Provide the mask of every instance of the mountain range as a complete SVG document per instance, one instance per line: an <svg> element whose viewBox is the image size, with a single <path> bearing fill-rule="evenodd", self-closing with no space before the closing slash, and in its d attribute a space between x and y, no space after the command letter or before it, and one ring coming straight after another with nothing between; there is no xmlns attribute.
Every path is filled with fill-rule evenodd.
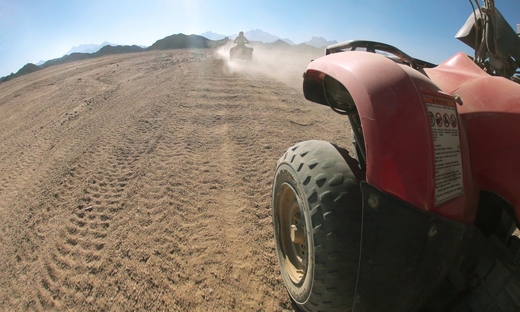
<svg viewBox="0 0 520 312"><path fill-rule="evenodd" d="M17 72L4 77L0 77L0 83L7 81L20 76L40 70L50 66L107 55L125 53L133 53L151 50L164 50L173 49L196 48L213 48L224 45L228 42L228 37L221 40L210 40L202 36L196 35L175 34L156 41L153 45L148 48L135 45L113 46L109 44L105 45L100 49L94 53L84 52L75 52L65 55L62 57L46 61L39 65L29 63L24 66ZM94 45L86 45L88 52Z"/></svg>
<svg viewBox="0 0 520 312"><path fill-rule="evenodd" d="M259 29L247 31L244 34L246 38L251 41L256 41L266 43L272 43L278 40L282 40L290 45L296 45L293 41L287 38L282 38L263 31ZM101 44L83 44L72 48L64 55L69 55L73 53L94 53L106 46L120 46L106 41ZM334 40L328 41L322 37L313 36L310 40L302 43L315 47L322 48L338 42ZM239 34L224 35L208 31L199 35L210 40L216 41L221 40L227 37L232 39L236 38ZM45 61L42 61L36 65L43 65ZM140 45L144 50L148 47Z"/></svg>
<svg viewBox="0 0 520 312"><path fill-rule="evenodd" d="M160 50L190 48L213 48L221 46L227 43L230 38L236 38L238 34L226 36L208 31L200 35L193 35L177 34L166 37L157 41L149 47L133 45L116 45L105 41L101 45L93 44L87 44L76 46L69 50L67 54L62 57L46 61L42 61L37 64L29 63L24 66L17 72L4 77L0 77L0 83L50 66L112 54L125 53L132 53L150 50ZM285 38L283 39L258 29L245 32L244 34L248 40L278 46L293 46L306 49L321 48L338 42L336 41L328 41L321 37L314 37L309 41L296 45L290 40Z"/></svg>
<svg viewBox="0 0 520 312"><path fill-rule="evenodd" d="M65 55L69 55L73 53L94 53L98 51L102 48L108 45L112 46L116 46L119 44L114 44L106 41L101 44L82 44L78 46L75 46L68 51Z"/></svg>
<svg viewBox="0 0 520 312"><path fill-rule="evenodd" d="M279 37L263 31L259 29L244 32L244 36L251 41L259 41L265 43L272 43L278 40L281 40L291 45L295 45L295 43L289 39ZM337 40L328 41L321 37L312 37L311 40L302 43L315 47L320 48L325 47L329 45L337 43ZM201 36L205 37L212 40L219 40L228 37L232 39L236 38L239 34L223 35L209 31L201 34Z"/></svg>

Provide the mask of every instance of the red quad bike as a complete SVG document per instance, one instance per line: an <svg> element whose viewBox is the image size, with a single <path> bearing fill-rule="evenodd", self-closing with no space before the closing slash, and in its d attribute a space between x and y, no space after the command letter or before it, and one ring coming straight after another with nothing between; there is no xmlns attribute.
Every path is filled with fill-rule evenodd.
<svg viewBox="0 0 520 312"><path fill-rule="evenodd" d="M314 140L302 142L290 147L278 161L272 189L273 223L277 254L283 281L294 302L304 311L520 311L520 240L517 236L520 222L520 88L518 72L520 57L520 39L494 6L494 1L488 0L474 11L456 37L476 50L474 57L459 53L437 66L414 58L387 44L365 41L350 41L329 46L324 56L311 62L304 74L303 89L306 99L329 107L348 118L354 138L352 157L346 150L328 142Z"/></svg>
<svg viewBox="0 0 520 312"><path fill-rule="evenodd" d="M246 61L251 61L252 59L253 51L254 49L250 47L236 45L230 49L230 60L233 61L237 59L238 59Z"/></svg>

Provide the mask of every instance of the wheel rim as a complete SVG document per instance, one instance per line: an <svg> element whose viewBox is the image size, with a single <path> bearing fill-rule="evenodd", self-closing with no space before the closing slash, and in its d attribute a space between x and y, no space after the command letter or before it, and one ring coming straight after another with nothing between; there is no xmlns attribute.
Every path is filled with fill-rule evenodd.
<svg viewBox="0 0 520 312"><path fill-rule="evenodd" d="M277 203L278 231L278 244L280 247L281 256L280 261L292 283L297 285L303 282L307 269L308 245L306 236L305 219L295 191L293 187L287 183L282 184L277 199Z"/></svg>

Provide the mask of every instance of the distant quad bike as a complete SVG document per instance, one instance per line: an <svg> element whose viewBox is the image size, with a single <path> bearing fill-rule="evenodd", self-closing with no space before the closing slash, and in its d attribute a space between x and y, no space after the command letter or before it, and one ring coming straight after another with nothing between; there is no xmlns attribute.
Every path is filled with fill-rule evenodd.
<svg viewBox="0 0 520 312"><path fill-rule="evenodd" d="M252 60L253 52L254 49L251 47L237 45L233 47L232 47L230 51L230 60L233 61L238 59L246 61L250 61Z"/></svg>
<svg viewBox="0 0 520 312"><path fill-rule="evenodd" d="M272 192L273 223L277 254L283 281L294 302L305 311L520 311L520 240L517 236L520 219L520 88L518 72L520 60L520 39L496 8L492 0L488 0L473 12L456 36L476 51L474 58L460 52L437 66L411 57L391 45L367 41L349 41L329 46L324 56L310 63L304 74L303 91L306 99L324 105L349 118L354 139L352 156L344 149L324 141L312 140L299 143L289 148L277 163Z"/></svg>

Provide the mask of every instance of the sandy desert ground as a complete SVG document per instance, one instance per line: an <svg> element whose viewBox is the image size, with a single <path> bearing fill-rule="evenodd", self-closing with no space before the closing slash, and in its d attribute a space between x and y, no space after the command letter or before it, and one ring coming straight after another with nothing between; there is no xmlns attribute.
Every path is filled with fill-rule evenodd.
<svg viewBox="0 0 520 312"><path fill-rule="evenodd" d="M134 310L197 311L291 311L296 310L282 284L274 248L271 217L271 184L276 162L286 148L299 141L310 139L327 140L346 147L350 142L347 118L334 113L329 108L306 101L301 92L301 76L309 60L317 56L302 52L257 48L252 64L228 64L226 48L219 50L171 50L109 56L52 67L0 84L0 311L27 310L127 311Z"/></svg>

